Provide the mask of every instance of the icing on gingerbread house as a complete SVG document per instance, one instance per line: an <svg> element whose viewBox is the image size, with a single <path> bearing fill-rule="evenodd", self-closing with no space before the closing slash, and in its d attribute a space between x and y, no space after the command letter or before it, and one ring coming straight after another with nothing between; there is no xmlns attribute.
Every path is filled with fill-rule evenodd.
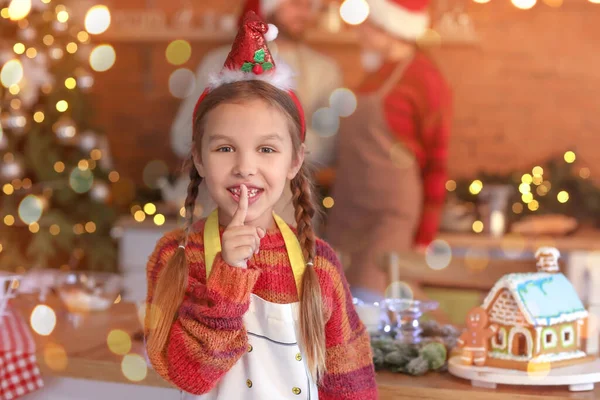
<svg viewBox="0 0 600 400"><path fill-rule="evenodd" d="M559 270L558 261L560 254L556 248L541 248L536 253L538 273L517 273L505 275L495 285L485 299L482 306L487 312L490 324L495 324L498 328L496 334L490 338L488 355L485 365L497 367L525 370L531 367L530 363L550 363L551 368L587 360L584 350L588 313L571 283Z"/></svg>

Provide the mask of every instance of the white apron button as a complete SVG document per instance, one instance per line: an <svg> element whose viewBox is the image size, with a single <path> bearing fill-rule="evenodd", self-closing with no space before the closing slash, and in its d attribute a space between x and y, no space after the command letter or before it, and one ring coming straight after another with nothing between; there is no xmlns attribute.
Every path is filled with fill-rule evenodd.
<svg viewBox="0 0 600 400"><path fill-rule="evenodd" d="M292 392L296 395L300 395L301 393L301 389L297 387L294 387L292 390Z"/></svg>
<svg viewBox="0 0 600 400"><path fill-rule="evenodd" d="M251 380L249 379L247 379L247 383L246 381L248 388L251 388L252 386L253 385Z"/></svg>
<svg viewBox="0 0 600 400"><path fill-rule="evenodd" d="M300 353L297 353L295 357L297 361L302 361L302 357Z"/></svg>

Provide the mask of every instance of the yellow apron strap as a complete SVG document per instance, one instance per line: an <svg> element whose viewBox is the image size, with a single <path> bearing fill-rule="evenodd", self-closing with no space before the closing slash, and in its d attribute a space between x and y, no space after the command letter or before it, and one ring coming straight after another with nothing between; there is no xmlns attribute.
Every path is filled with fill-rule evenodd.
<svg viewBox="0 0 600 400"><path fill-rule="evenodd" d="M218 217L218 209L215 209L209 216L205 224L204 233L204 250L205 256L206 276L209 277L216 256L221 250L221 245L219 228Z"/></svg>
<svg viewBox="0 0 600 400"><path fill-rule="evenodd" d="M302 280L306 267L306 263L303 257L303 253L300 244L296 235L282 218L273 213L274 218L283 236L290 263L291 264L295 280L299 298L301 297L302 285L301 287Z"/></svg>
<svg viewBox="0 0 600 400"><path fill-rule="evenodd" d="M300 297L302 287L301 286L303 276L306 266L298 239L294 233L281 217L273 213L275 221L283 237L290 262L293 272L299 297ZM218 210L214 210L209 216L205 224L204 233L204 244L205 260L207 279L210 274L216 255L221 251L221 247L218 218Z"/></svg>

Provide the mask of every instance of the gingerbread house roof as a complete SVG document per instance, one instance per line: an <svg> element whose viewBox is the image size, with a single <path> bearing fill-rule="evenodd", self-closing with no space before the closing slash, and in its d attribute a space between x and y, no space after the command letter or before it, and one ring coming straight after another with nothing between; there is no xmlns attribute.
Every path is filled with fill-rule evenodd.
<svg viewBox="0 0 600 400"><path fill-rule="evenodd" d="M498 292L503 289L509 290L517 303L520 310L528 323L534 326L545 326L574 321L589 316L576 291L568 279L561 273L540 273L518 273L505 275L497 282L484 300L483 307L489 310Z"/></svg>

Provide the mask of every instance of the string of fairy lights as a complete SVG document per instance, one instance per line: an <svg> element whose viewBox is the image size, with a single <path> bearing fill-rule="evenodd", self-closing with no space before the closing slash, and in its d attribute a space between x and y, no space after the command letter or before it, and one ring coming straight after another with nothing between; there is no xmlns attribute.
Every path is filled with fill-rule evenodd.
<svg viewBox="0 0 600 400"><path fill-rule="evenodd" d="M545 175L544 168L538 165L532 168L530 172L526 172L522 174L518 187L518 191L520 195L520 201L513 202L509 209L516 215L521 214L526 210L533 212L540 210L540 198L552 195L556 198L556 204L565 204L570 201L571 195L568 190L553 190L553 184L551 179ZM470 182L468 189L469 193L474 196L479 196L482 192L484 188L484 182L480 179L475 179ZM591 174L590 168L586 166L581 166L576 169L576 175L581 179L586 180L590 178ZM565 163L570 165L575 163L577 157L574 151L568 150L563 155L563 159ZM484 223L479 220L475 220L472 225L473 232L480 233L484 231ZM446 182L445 187L449 193L456 191L458 186L456 181L451 179Z"/></svg>

